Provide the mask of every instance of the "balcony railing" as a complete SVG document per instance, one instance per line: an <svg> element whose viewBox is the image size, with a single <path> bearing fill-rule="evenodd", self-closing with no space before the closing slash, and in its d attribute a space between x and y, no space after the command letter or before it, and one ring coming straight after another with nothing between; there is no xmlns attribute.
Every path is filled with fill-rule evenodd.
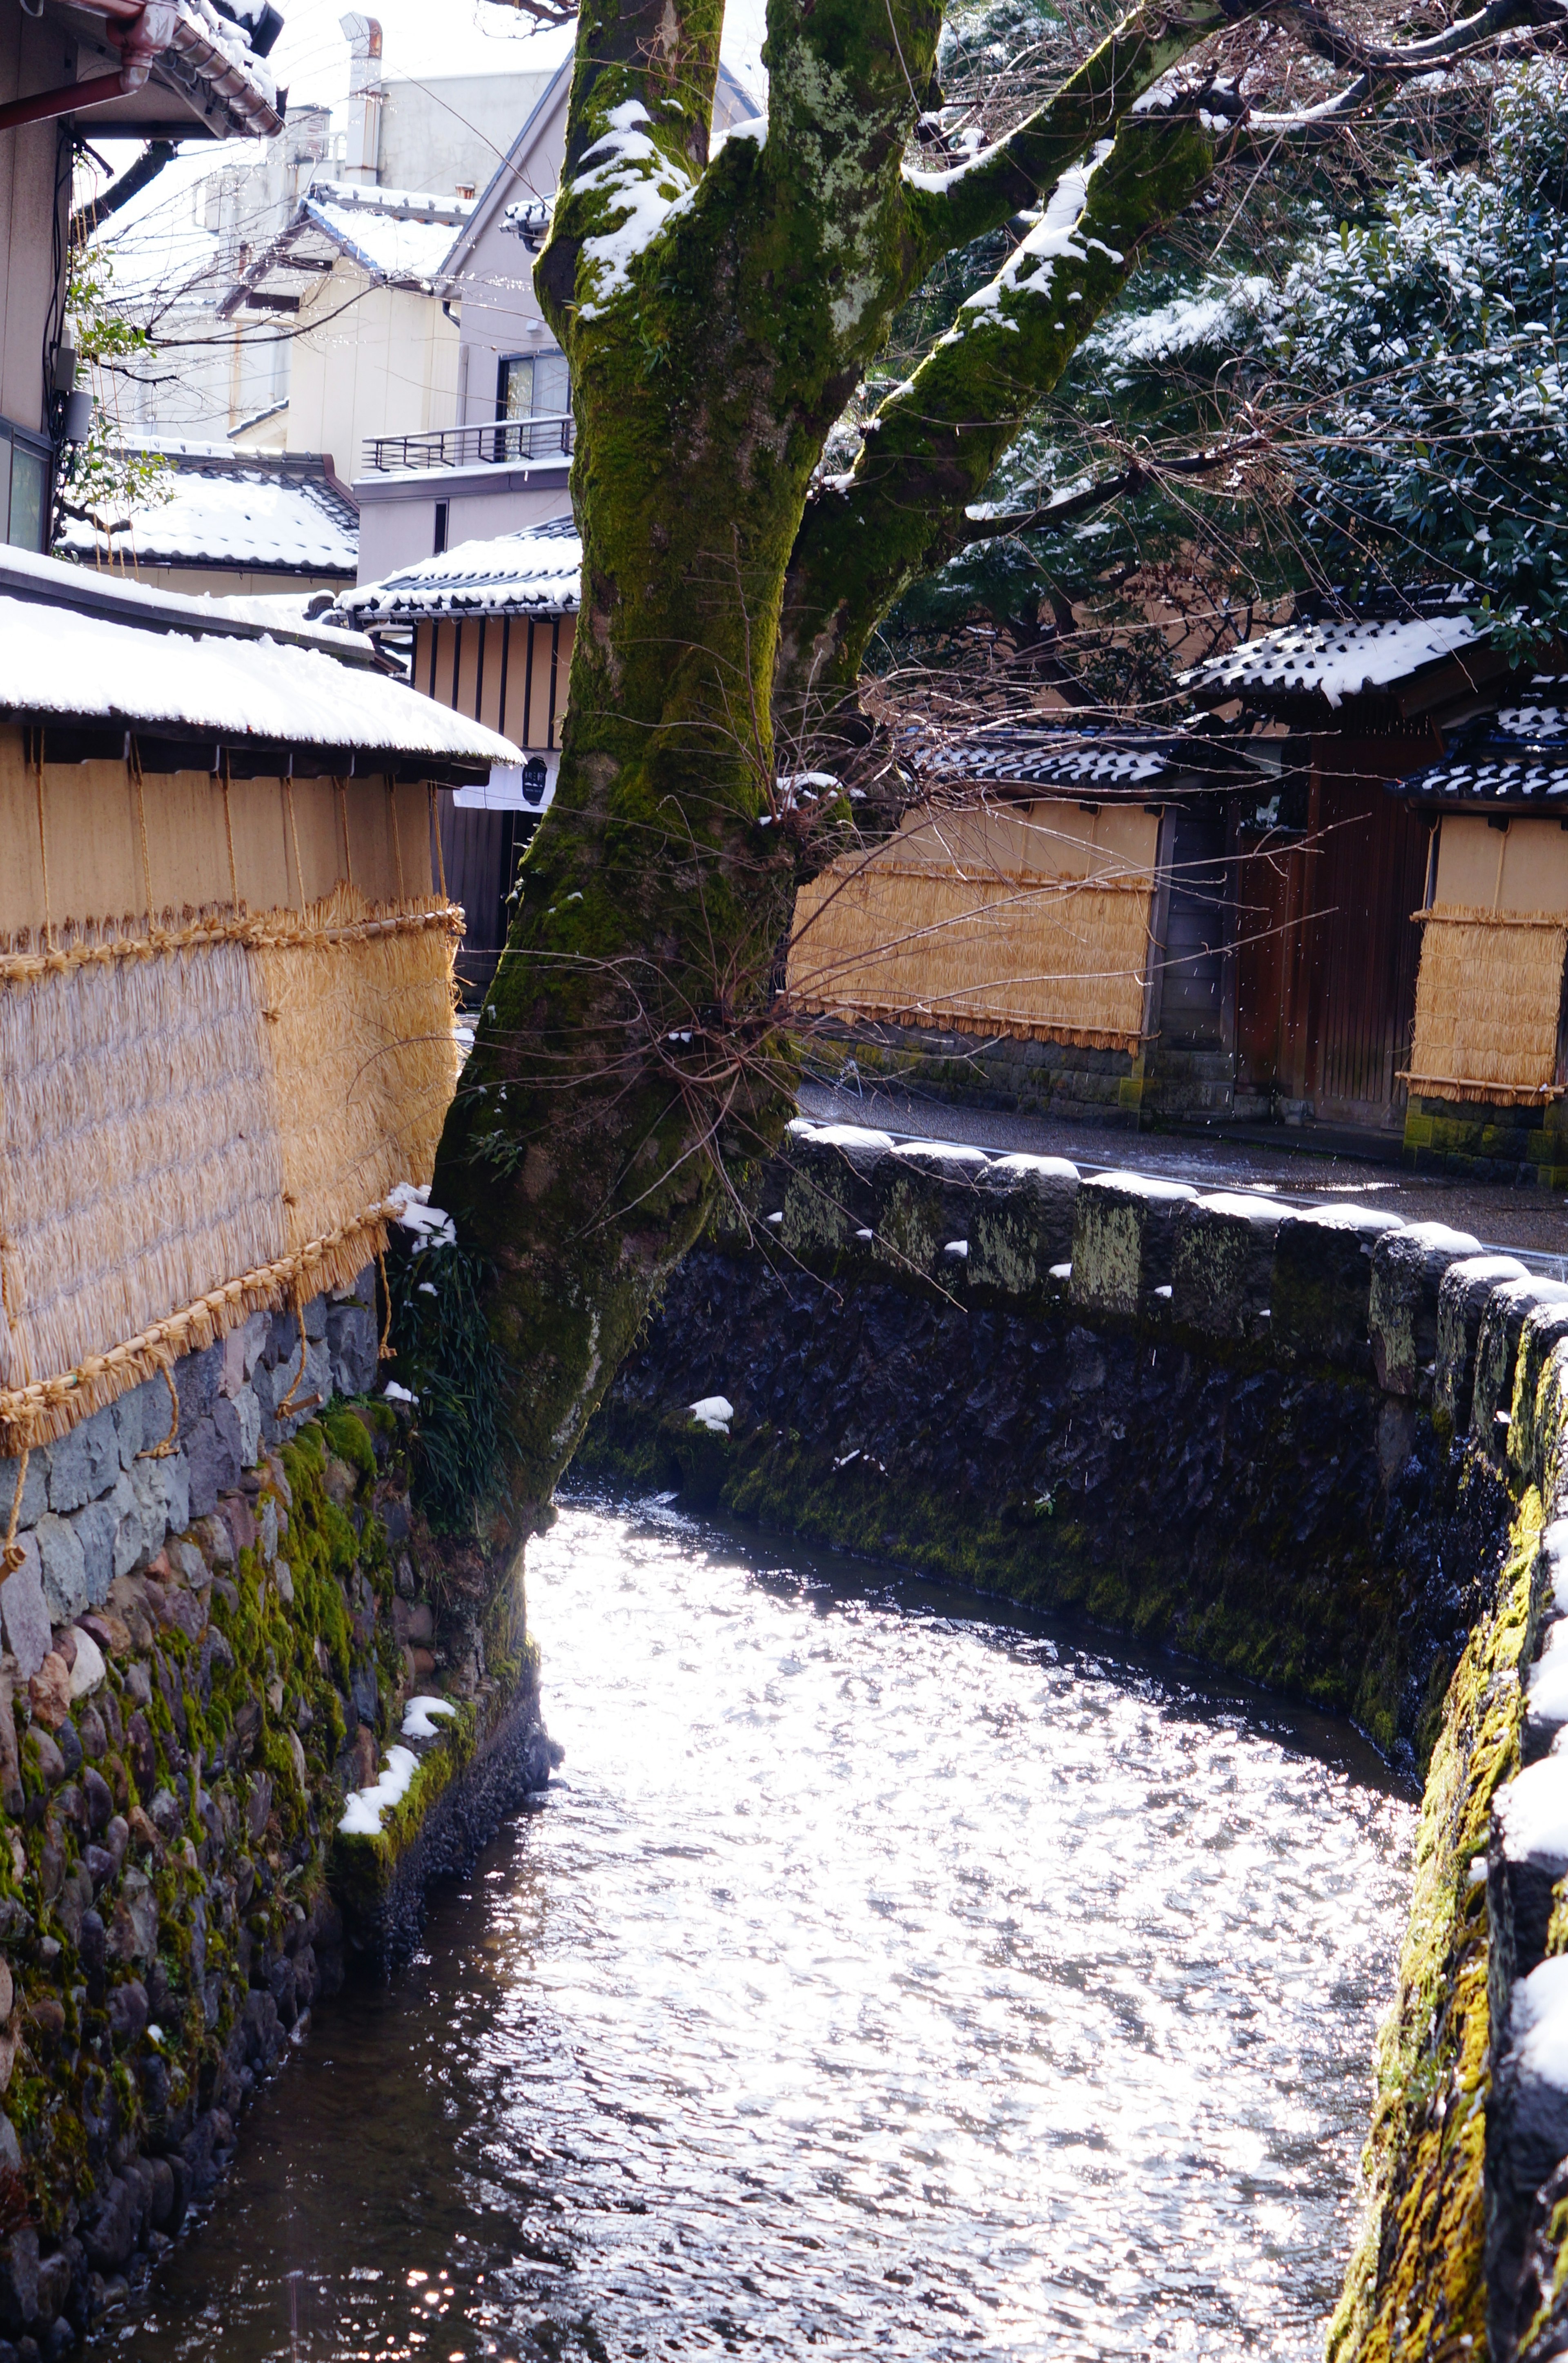
<svg viewBox="0 0 1568 2363"><path fill-rule="evenodd" d="M481 423L441 430L367 439L363 465L368 473L506 464L569 457L573 448L573 421L570 413Z"/></svg>

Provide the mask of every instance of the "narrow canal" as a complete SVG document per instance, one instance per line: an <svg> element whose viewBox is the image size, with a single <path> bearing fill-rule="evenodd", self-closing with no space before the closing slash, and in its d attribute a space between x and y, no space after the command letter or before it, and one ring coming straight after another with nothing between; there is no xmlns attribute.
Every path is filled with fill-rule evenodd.
<svg viewBox="0 0 1568 2363"><path fill-rule="evenodd" d="M778 2357L1028 2357L1317 2356L1352 2239L1375 2023L1389 1994L1405 1903L1412 1811L1353 1734L990 1604L768 1540L738 1539L656 1506L629 1512L578 1503L532 1556L529 1589L551 1727L569 1753L547 1799L493 1844L470 1884L436 1900L422 1955L390 1985L324 2007L295 2059L249 2114L231 2184L99 2347L146 2363L362 2358Z"/></svg>

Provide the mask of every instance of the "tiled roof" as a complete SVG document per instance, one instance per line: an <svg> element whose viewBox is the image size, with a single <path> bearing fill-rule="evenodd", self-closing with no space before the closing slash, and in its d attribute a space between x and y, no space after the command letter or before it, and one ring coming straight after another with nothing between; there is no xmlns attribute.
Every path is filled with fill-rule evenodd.
<svg viewBox="0 0 1568 2363"><path fill-rule="evenodd" d="M488 613L569 614L579 609L582 543L569 514L491 540L469 542L392 574L378 583L359 586L345 594L339 605L359 625Z"/></svg>
<svg viewBox="0 0 1568 2363"><path fill-rule="evenodd" d="M1485 636L1466 615L1455 614L1378 621L1336 621L1290 626L1262 636L1181 674L1182 684L1212 703L1236 696L1320 696L1332 708L1346 697L1402 682Z"/></svg>
<svg viewBox="0 0 1568 2363"><path fill-rule="evenodd" d="M127 525L106 535L86 520L68 519L56 545L60 555L86 561L124 555L148 565L197 565L352 579L358 564L359 519L352 501L328 478L323 460L308 455L240 453L229 446L153 444L167 461L166 498L151 498L132 511Z"/></svg>
<svg viewBox="0 0 1568 2363"><path fill-rule="evenodd" d="M1568 807L1568 751L1566 748L1561 760L1478 756L1468 760L1448 759L1394 784L1398 794L1428 801L1463 806L1509 805Z"/></svg>
<svg viewBox="0 0 1568 2363"><path fill-rule="evenodd" d="M928 777L938 775L982 783L1075 786L1091 786L1099 790L1131 792L1154 780L1215 767L1216 750L1211 740L1172 734L1099 733L1066 727L1050 729L1014 730L941 746L929 754L911 749L909 760Z"/></svg>

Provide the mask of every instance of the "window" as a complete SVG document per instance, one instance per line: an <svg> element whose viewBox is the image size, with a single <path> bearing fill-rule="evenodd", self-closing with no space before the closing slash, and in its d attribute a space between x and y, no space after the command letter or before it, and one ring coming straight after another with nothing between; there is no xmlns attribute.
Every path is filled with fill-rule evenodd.
<svg viewBox="0 0 1568 2363"><path fill-rule="evenodd" d="M498 368L497 416L507 430L497 437L497 458L542 458L569 449L569 436L564 424L571 404L567 358L557 349L534 355L503 357Z"/></svg>
<svg viewBox="0 0 1568 2363"><path fill-rule="evenodd" d="M49 467L46 453L14 438L11 453L8 542L14 546L39 552L43 551L49 508Z"/></svg>
<svg viewBox="0 0 1568 2363"><path fill-rule="evenodd" d="M449 508L447 501L440 500L435 504L433 554L437 555L444 554L447 547Z"/></svg>
<svg viewBox="0 0 1568 2363"><path fill-rule="evenodd" d="M42 553L50 517L50 458L46 441L0 419L0 543Z"/></svg>

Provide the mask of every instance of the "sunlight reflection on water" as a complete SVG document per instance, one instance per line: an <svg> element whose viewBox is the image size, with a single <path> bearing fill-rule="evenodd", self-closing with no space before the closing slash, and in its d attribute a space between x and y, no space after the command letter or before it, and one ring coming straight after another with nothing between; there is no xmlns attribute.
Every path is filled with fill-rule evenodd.
<svg viewBox="0 0 1568 2363"><path fill-rule="evenodd" d="M1346 1729L1191 1682L1167 1662L1131 1659L990 1604L677 1517L576 1504L530 1556L530 1616L544 1647L547 1715L569 1755L547 1805L502 1835L469 1888L437 1903L422 1956L391 1988L324 2009L301 2058L251 2113L233 2186L110 2342L139 2358L650 2357L748 2352L903 2357L1317 2356L1351 2240L1375 2018L1388 1996L1406 1897L1411 1810Z"/></svg>

